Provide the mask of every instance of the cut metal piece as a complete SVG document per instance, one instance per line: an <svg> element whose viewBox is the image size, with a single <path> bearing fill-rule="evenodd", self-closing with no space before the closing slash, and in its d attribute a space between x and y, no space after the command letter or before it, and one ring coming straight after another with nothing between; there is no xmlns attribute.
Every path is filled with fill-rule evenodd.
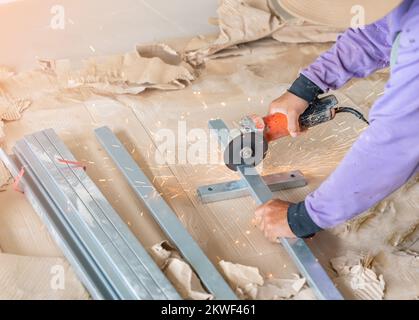
<svg viewBox="0 0 419 320"><path fill-rule="evenodd" d="M235 180L222 183L208 185L199 187L197 190L198 195L202 203L208 203L244 197L249 195L249 190L246 182L242 180ZM272 192L293 188L302 187L308 184L301 171L295 171L278 173L264 176L262 178Z"/></svg>
<svg viewBox="0 0 419 320"><path fill-rule="evenodd" d="M303 239L295 239L281 238L280 240L283 246L294 262L301 273L306 279L308 283L318 298L324 300L342 300L343 298L326 272L315 257ZM265 183L263 179L257 172L255 167L251 166L238 166L238 172L242 179L247 185L249 191L258 205L265 203L273 198L273 194ZM219 119L215 120L211 120L209 124L210 128L222 133L217 136L221 145L225 147L229 142L225 133L228 128L222 120Z"/></svg>
<svg viewBox="0 0 419 320"><path fill-rule="evenodd" d="M185 228L174 212L169 206L144 173L139 167L119 140L108 127L103 127L95 130L96 136L106 151L123 174L134 191L147 207L150 213L158 223L169 239L177 248L185 259L192 267L197 274L208 291L214 295L216 299L234 300L238 298L195 241L190 235Z"/></svg>

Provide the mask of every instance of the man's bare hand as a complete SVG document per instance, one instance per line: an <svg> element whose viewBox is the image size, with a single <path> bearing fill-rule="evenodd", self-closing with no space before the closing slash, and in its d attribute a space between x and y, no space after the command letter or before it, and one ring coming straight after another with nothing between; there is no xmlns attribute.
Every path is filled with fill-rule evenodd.
<svg viewBox="0 0 419 320"><path fill-rule="evenodd" d="M293 94L287 91L283 95L271 102L269 109L269 114L281 113L287 115L288 125L288 130L293 138L294 137L298 136L302 131L299 125L299 118L302 113L306 110L308 106L308 102Z"/></svg>
<svg viewBox="0 0 419 320"><path fill-rule="evenodd" d="M290 203L277 199L268 202L257 208L255 214L255 223L268 239L272 242L277 242L278 238L283 237L292 238L296 238L296 237L289 227L287 217L287 213Z"/></svg>

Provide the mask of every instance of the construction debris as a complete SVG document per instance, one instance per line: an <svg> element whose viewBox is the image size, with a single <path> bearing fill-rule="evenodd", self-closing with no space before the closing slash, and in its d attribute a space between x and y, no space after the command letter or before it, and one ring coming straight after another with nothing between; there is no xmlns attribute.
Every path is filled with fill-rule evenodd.
<svg viewBox="0 0 419 320"><path fill-rule="evenodd" d="M151 255L161 269L177 290L184 299L199 300L211 300L215 298L204 289L198 277L192 269L190 265L186 263L177 251L166 240L151 247L150 252Z"/></svg>
<svg viewBox="0 0 419 320"><path fill-rule="evenodd" d="M373 259L367 257L363 259L349 255L332 259L331 264L333 268L337 273L338 277L334 279L338 288L343 292L346 292L347 296L354 295L354 298L362 300L382 300L384 297L385 283L383 275L377 275L374 269L371 265Z"/></svg>
<svg viewBox="0 0 419 320"><path fill-rule="evenodd" d="M0 192L5 191L7 186L8 185L12 182L12 178L10 173L4 165L2 161L0 159Z"/></svg>
<svg viewBox="0 0 419 320"><path fill-rule="evenodd" d="M219 35L215 40L207 41L201 38L194 38L186 48L184 56L186 61L195 66L200 66L208 59L216 57L216 53L228 48L233 48L240 44L251 42L265 38L270 37L280 42L293 43L322 42L332 42L336 41L338 35L342 30L325 26L321 26L306 22L300 19L296 18L285 20L273 11L268 0L221 0L217 11L218 17Z"/></svg>
<svg viewBox="0 0 419 320"><path fill-rule="evenodd" d="M136 51L120 55L97 57L91 58L83 62L83 66L78 69L68 60L41 60L40 63L44 70L54 74L57 78L62 88L72 88L87 87L95 89L101 92L112 94L136 94L140 93L146 89L175 90L184 88L188 85L196 78L196 74L193 68L187 63L182 61L179 54L175 50L164 44L156 44L158 45L138 46Z"/></svg>
<svg viewBox="0 0 419 320"><path fill-rule="evenodd" d="M27 109L31 105L31 101L27 99L18 99L13 97L4 89L3 89L1 81L8 78L14 75L5 71L0 68L0 147L4 147L5 142L4 123L6 121L13 121L18 120L22 117L22 112Z"/></svg>
<svg viewBox="0 0 419 320"><path fill-rule="evenodd" d="M260 275L258 267L245 266L240 264L236 264L222 260L219 264L225 276L231 285L236 291L239 297L246 300L281 300L285 299L306 300L315 300L316 298L312 290L307 287L306 280L295 274L293 279L287 279L269 278L265 279Z"/></svg>

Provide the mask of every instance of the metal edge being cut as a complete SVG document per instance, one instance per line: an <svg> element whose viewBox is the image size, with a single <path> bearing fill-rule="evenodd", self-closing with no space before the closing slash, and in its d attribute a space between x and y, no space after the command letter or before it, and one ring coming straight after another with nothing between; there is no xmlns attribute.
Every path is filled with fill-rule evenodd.
<svg viewBox="0 0 419 320"><path fill-rule="evenodd" d="M102 127L95 130L96 136L103 147L125 177L134 191L147 207L150 213L168 237L171 243L176 246L179 251L185 259L192 267L208 291L214 295L216 299L225 300L236 300L237 297L221 275L188 232L176 215L148 178L132 158L121 142L108 127Z"/></svg>
<svg viewBox="0 0 419 320"><path fill-rule="evenodd" d="M315 257L303 239L295 239L281 238L280 241L285 249L296 265L298 269L305 278L317 297L322 300L343 300L343 298L324 269ZM242 166L238 166L238 172L244 182L246 183L250 193L258 205L260 205L272 199L273 195L271 191L254 167ZM228 128L222 119L219 119L209 121L209 126L217 136L220 145L224 148L228 143L228 137L225 132Z"/></svg>
<svg viewBox="0 0 419 320"><path fill-rule="evenodd" d="M197 188L197 193L202 203L208 203L244 197L249 195L249 191L246 183L242 180L235 180L222 183L212 184L207 185ZM294 188L303 187L307 185L307 182L303 174L298 170L296 171L284 172L263 176L262 178L272 192Z"/></svg>

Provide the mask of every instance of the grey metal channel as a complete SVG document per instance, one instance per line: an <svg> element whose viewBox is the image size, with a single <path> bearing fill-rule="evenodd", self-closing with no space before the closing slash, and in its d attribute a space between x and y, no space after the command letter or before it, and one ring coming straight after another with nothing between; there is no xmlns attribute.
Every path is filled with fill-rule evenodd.
<svg viewBox="0 0 419 320"><path fill-rule="evenodd" d="M77 274L93 298L98 300L107 299L114 299L118 298L118 294L112 287L86 249L84 244L65 219L60 209L52 200L47 192L39 182L30 168L26 165L20 163L16 156L7 156L1 148L0 151L0 158L5 164L11 173L13 177L17 177L23 165L26 174L21 178L20 183L26 197L42 220L53 238L59 246Z"/></svg>
<svg viewBox="0 0 419 320"><path fill-rule="evenodd" d="M69 223L80 236L91 254L100 266L109 281L118 293L118 299L160 299L169 298L166 294L167 287L173 290L173 296L178 297L176 292L146 252L138 242L134 243L144 255L147 264L154 268L156 275L162 279L160 283L155 283L151 275L134 260L136 264L134 268L128 263L125 255L132 255L119 235L119 231L111 228L112 225L102 212L91 212L82 199L75 191L64 175L57 169L58 164L56 159L51 158L34 136L29 136L16 144L17 155L22 154L28 159L28 163L39 177L43 184L49 182L48 193L55 194L52 199L61 201L61 207ZM73 171L66 165L67 175ZM143 279L151 279L143 284ZM114 220L119 218L115 212ZM138 276L134 271L141 272Z"/></svg>
<svg viewBox="0 0 419 320"><path fill-rule="evenodd" d="M174 288L166 278L127 226L115 211L94 183L84 171L67 164L61 165L55 162L55 164L59 170L73 186L75 191L85 203L91 212L99 213L104 230L108 229L111 235L116 230L118 236L116 246L120 250L121 254L140 281L150 292L154 299L164 299L163 295L168 299L180 299L180 297ZM68 160L77 161L68 149L55 133L53 130L49 129L44 131L45 136L38 134L35 136L50 156L59 156ZM49 142L55 149L48 150L49 146Z"/></svg>
<svg viewBox="0 0 419 320"><path fill-rule="evenodd" d="M342 300L343 298L323 268L313 254L303 239L295 239L281 238L280 240L283 246L294 262L301 273L306 279L308 283L315 293L318 298L324 300ZM262 178L257 172L255 167L239 166L238 172L244 182L245 181L254 200L260 205L267 202L273 198L273 194L265 183ZM218 119L209 121L209 128L222 133L218 136L220 144L223 148L227 146L229 141L226 138L225 131L229 129L222 120Z"/></svg>
<svg viewBox="0 0 419 320"><path fill-rule="evenodd" d="M249 190L246 182L242 180L235 180L222 183L212 184L199 187L196 189L202 203L208 203L231 199L248 196L249 194ZM293 188L303 187L303 186L307 185L307 181L301 172L297 170L297 171L284 172L263 176L262 178L272 192Z"/></svg>
<svg viewBox="0 0 419 320"><path fill-rule="evenodd" d="M131 157L123 145L108 127L102 127L95 130L96 136L109 155L123 174L134 191L147 207L149 211L173 244L178 248L182 255L189 263L195 271L208 291L214 295L216 299L233 300L237 299L235 294L195 241L187 231L174 212L155 188L148 178Z"/></svg>

